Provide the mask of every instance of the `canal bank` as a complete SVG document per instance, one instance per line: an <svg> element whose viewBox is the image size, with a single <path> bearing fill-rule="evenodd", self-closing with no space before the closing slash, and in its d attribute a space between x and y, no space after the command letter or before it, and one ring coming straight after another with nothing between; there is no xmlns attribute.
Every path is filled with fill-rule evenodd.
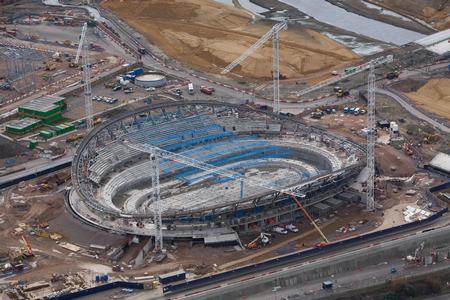
<svg viewBox="0 0 450 300"><path fill-rule="evenodd" d="M424 37L423 34L368 18L348 11L325 0L316 0L312 1L308 0L281 0L279 1L292 6L311 17L321 22L358 34L384 42L400 46Z"/></svg>
<svg viewBox="0 0 450 300"><path fill-rule="evenodd" d="M362 16L398 27L410 30L411 31L427 35L437 32L430 26L426 26L418 22L414 19L408 16L403 15L373 4L363 0L326 0L326 1L347 11Z"/></svg>

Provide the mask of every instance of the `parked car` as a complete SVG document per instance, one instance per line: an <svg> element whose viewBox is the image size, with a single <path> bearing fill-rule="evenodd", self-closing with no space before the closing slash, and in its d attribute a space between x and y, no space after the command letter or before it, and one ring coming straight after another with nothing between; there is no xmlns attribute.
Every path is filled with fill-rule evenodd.
<svg viewBox="0 0 450 300"><path fill-rule="evenodd" d="M288 224L287 226L286 224L286 229L290 231L295 233L299 232L299 230L296 226L292 224Z"/></svg>
<svg viewBox="0 0 450 300"><path fill-rule="evenodd" d="M151 92L156 91L156 88L153 87L149 87L144 90L147 91Z"/></svg>
<svg viewBox="0 0 450 300"><path fill-rule="evenodd" d="M288 232L285 228L278 226L276 226L272 228L272 231L276 233L284 235L289 233Z"/></svg>

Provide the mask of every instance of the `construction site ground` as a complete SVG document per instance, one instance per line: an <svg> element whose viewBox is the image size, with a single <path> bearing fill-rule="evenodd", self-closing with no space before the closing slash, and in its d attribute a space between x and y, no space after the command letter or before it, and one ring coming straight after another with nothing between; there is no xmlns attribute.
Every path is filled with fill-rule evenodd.
<svg viewBox="0 0 450 300"><path fill-rule="evenodd" d="M415 148L416 152L414 157L418 162L419 164L426 163L433 158L436 152L444 152L448 151L448 144L450 140L450 135L439 131L427 123L414 117L403 108L400 104L386 96L381 95L377 95L377 115L382 119L396 121L399 125L399 130L406 141L415 144ZM426 142L428 137L433 137L430 143ZM401 87L396 85L395 88L401 90Z"/></svg>
<svg viewBox="0 0 450 300"><path fill-rule="evenodd" d="M36 253L37 266L24 274L20 274L16 279L39 280L61 270L73 272L84 269L89 269L93 272L100 268L110 271L111 264L101 257L97 260L59 247L58 243L67 242L87 250L91 244L116 246L127 242L127 237L98 230L81 222L68 213L64 206L63 201L64 184L57 186L51 181L39 180L52 183L50 190L42 191L32 191L37 182L32 181L22 185L18 188L8 190L3 193L3 200L0 206L1 228L0 235L3 241L0 253L6 253L10 247L22 247L20 236L12 233L22 222L28 225L44 223L49 223L48 231L60 233L63 237L61 241L56 242L48 238L35 236L28 237L32 246ZM303 221L297 225L301 232L284 235L273 234L270 245L257 250L240 249L235 247L211 248L189 242L181 242L167 243L168 257L164 264L152 264L142 268L134 269L125 268L125 272L113 275L132 276L160 273L176 269L181 265L190 272L199 275L267 259L276 256L311 247L322 239L309 222ZM327 238L332 241L349 237L376 229L387 224L398 225L405 222L401 216L401 208L416 203L418 196L405 197L404 192L400 191L395 193L391 192L382 203L385 208L384 217L380 211L373 213L366 212L361 205L348 205L333 212L329 216L321 218L319 224ZM13 200L24 199L30 205L26 211L12 207ZM242 236L242 243L246 244L255 237L256 233Z"/></svg>
<svg viewBox="0 0 450 300"><path fill-rule="evenodd" d="M18 30L18 39L23 39L27 36L33 35L38 38L34 42L42 45L41 47L60 45L69 40L72 43L71 48L77 50L76 45L77 46L82 27L80 26L58 26L43 22L45 23L30 25L19 24L11 25L7 25L6 28L14 28ZM107 50L106 52L110 55L122 56L126 54L122 47L111 47L111 41L105 37L104 33L95 29L89 29L86 34L86 41L89 43L93 43Z"/></svg>
<svg viewBox="0 0 450 300"><path fill-rule="evenodd" d="M450 77L444 78L435 78L428 81L422 86L415 91L407 94L416 104L420 106L426 110L431 112L442 117L449 119L450 117Z"/></svg>
<svg viewBox="0 0 450 300"><path fill-rule="evenodd" d="M274 24L258 21L253 21L250 15L245 11L211 1L190 0L176 1L164 1L164 5L159 1L109 1L101 3L105 8L109 9L135 28L172 58L202 70L217 74L224 67L236 58L268 30ZM280 36L280 65L281 73L289 78L297 77L326 69L331 69L338 65L350 64L358 59L357 55L338 43L314 31L293 26L286 32L282 32ZM272 46L268 43L248 58L242 65L237 67L233 73L252 78L271 78L271 63L267 58L271 56Z"/></svg>

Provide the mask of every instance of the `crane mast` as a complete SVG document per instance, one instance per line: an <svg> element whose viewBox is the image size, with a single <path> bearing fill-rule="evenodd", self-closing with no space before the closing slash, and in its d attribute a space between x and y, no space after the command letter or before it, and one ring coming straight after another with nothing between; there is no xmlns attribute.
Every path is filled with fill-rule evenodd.
<svg viewBox="0 0 450 300"><path fill-rule="evenodd" d="M276 24L265 34L255 43L250 47L242 54L226 67L222 70L221 74L226 74L229 72L242 62L258 49L266 42L270 39L272 39L272 62L273 68L272 72L273 82L273 112L278 113L280 109L280 99L279 92L280 94L279 83L279 31L287 29L287 19L281 22Z"/></svg>
<svg viewBox="0 0 450 300"><path fill-rule="evenodd" d="M92 102L91 79L91 66L89 60L89 54L88 43L84 40L86 40L86 33L87 23L84 23L83 27L82 36L80 40L80 45L82 45L83 53L83 64L82 68L83 72L84 92L85 103L86 125L88 132L93 126L93 106Z"/></svg>
<svg viewBox="0 0 450 300"><path fill-rule="evenodd" d="M279 32L275 31L272 36L272 49L273 75L273 110L275 113L279 113L280 109L280 97L279 76L280 72L279 67Z"/></svg>
<svg viewBox="0 0 450 300"><path fill-rule="evenodd" d="M152 199L154 219L155 231L155 241L154 252L160 255L163 251L163 247L162 224L162 219L160 207L160 182L159 177L160 173L159 166L159 158L155 150L156 149L152 149L150 156L151 165L152 191Z"/></svg>
<svg viewBox="0 0 450 300"><path fill-rule="evenodd" d="M85 37L87 30L87 23L84 23L80 37L79 43L75 59L74 64L76 65L78 64L81 53L81 52L83 48Z"/></svg>
<svg viewBox="0 0 450 300"><path fill-rule="evenodd" d="M367 168L369 173L367 180L367 196L366 209L370 211L374 210L375 206L374 191L375 169L375 159L374 155L376 122L375 113L375 78L376 80L375 72L375 68L374 64L370 64L368 79L368 113L367 136Z"/></svg>

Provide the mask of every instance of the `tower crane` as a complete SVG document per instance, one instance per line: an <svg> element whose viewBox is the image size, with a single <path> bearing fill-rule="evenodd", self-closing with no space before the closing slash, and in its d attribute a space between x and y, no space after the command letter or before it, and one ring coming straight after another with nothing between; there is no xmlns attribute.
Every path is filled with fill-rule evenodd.
<svg viewBox="0 0 450 300"><path fill-rule="evenodd" d="M276 24L265 34L255 43L231 63L226 67L222 70L221 74L226 74L237 66L258 49L266 42L272 38L272 62L273 68L272 72L273 82L273 112L278 113L280 109L280 99L279 76L280 72L279 67L279 32L287 29L287 20L283 20L282 22Z"/></svg>
<svg viewBox="0 0 450 300"><path fill-rule="evenodd" d="M357 66L353 67L350 72L337 76L331 78L320 82L315 85L311 86L300 91L296 92L297 97L299 97L329 85L331 85L350 77L367 70L372 66L376 67L377 66L382 64L389 63L393 62L393 55L387 55L385 56L381 56L370 61Z"/></svg>
<svg viewBox="0 0 450 300"><path fill-rule="evenodd" d="M162 224L162 220L160 206L160 183L159 176L160 172L159 165L159 158L157 154L155 149L152 149L150 156L151 165L152 171L151 175L152 185L152 199L154 219L155 231L155 244L154 248L155 256L155 260L160 261L165 258L165 251L163 247Z"/></svg>
<svg viewBox="0 0 450 300"><path fill-rule="evenodd" d="M374 191L375 169L375 159L374 155L375 141L376 120L375 115L375 80L376 78L374 69L375 69L374 64L370 64L368 79L368 110L367 139L367 167L368 171L367 186L367 192L366 209L369 211L373 211L375 207Z"/></svg>
<svg viewBox="0 0 450 300"><path fill-rule="evenodd" d="M326 237L298 199L298 198L303 199L306 197L303 193L299 192L299 187L281 189L283 188L270 184L269 182L253 178L248 178L237 172L231 171L225 168L212 165L183 155L178 153L174 153L149 144L133 143L135 142L127 139L121 141L125 145L130 148L141 152L148 153L156 159L157 156L168 160L177 162L215 174L232 179L240 178L241 182L245 181L247 184L279 192L283 194L290 195L319 233L323 239L322 245L329 243L328 239ZM156 176L152 182L158 183L155 188L152 183L153 192L157 191L159 195L159 172L153 171L152 176ZM158 205L155 205L155 223L161 221L161 212ZM161 231L155 233L155 239L157 234L161 234L161 242L162 240L162 235ZM160 199L158 194L152 199ZM303 182L305 186L311 182ZM323 177L333 176L333 172L332 174Z"/></svg>
<svg viewBox="0 0 450 300"><path fill-rule="evenodd" d="M78 51L79 52L81 48L83 51L83 64L82 68L83 74L84 91L85 105L86 121L86 125L88 132L93 126L93 106L92 102L91 81L91 65L89 61L89 53L88 44L86 40L87 23L85 22L83 26L82 35L81 35L79 47L77 53L77 57L79 57Z"/></svg>
<svg viewBox="0 0 450 300"><path fill-rule="evenodd" d="M83 25L80 37L77 51L76 56L74 62L69 65L72 67L77 67L79 62L80 56L83 49L83 46L85 42L85 40L87 29L87 23L83 23L85 24Z"/></svg>

